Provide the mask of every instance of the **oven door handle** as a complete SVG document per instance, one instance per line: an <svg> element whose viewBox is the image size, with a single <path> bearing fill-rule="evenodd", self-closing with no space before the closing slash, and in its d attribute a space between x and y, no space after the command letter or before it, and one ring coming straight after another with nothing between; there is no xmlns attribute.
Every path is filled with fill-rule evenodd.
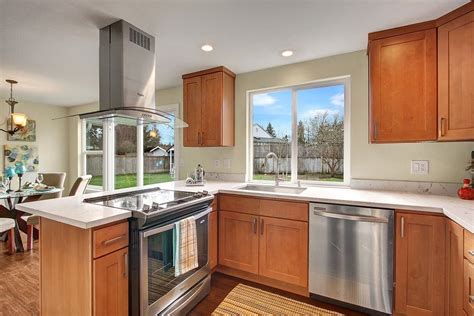
<svg viewBox="0 0 474 316"><path fill-rule="evenodd" d="M142 233L144 238L148 237L152 235L158 234L171 229L174 227L176 222L174 223L172 223L165 226L161 226L156 228L145 231ZM209 207L204 211L195 215L193 215L187 218L193 217L196 219L197 219L208 214L213 210L211 209L213 208Z"/></svg>

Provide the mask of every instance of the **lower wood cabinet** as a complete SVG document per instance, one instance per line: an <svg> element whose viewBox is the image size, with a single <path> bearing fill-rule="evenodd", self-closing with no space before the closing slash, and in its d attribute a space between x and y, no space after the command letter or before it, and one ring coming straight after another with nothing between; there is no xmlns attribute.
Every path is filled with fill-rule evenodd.
<svg viewBox="0 0 474 316"><path fill-rule="evenodd" d="M289 220L265 217L260 217L260 223L259 228L260 232L259 249L259 275L304 287L307 287L308 271L308 223Z"/></svg>
<svg viewBox="0 0 474 316"><path fill-rule="evenodd" d="M433 216L422 214L396 212L396 229L395 290L395 301L394 314L399 315L444 315L445 307L445 218L440 216Z"/></svg>
<svg viewBox="0 0 474 316"><path fill-rule="evenodd" d="M94 295L93 302L95 315L128 315L128 248L125 248L106 255L93 261L93 273Z"/></svg>
<svg viewBox="0 0 474 316"><path fill-rule="evenodd" d="M446 292L445 296L446 300L446 311L445 315L463 315L463 269L464 265L463 260L463 228L451 220L446 219Z"/></svg>
<svg viewBox="0 0 474 316"><path fill-rule="evenodd" d="M464 258L464 277L463 304L464 310L468 316L474 316L474 264L468 260Z"/></svg>
<svg viewBox="0 0 474 316"><path fill-rule="evenodd" d="M258 218L257 216L233 212L219 211L219 264L239 270L256 274L258 273L258 229L257 224Z"/></svg>
<svg viewBox="0 0 474 316"><path fill-rule="evenodd" d="M266 207L262 208L270 200L262 200L261 204L257 200L249 202L245 201L242 205L258 205L252 210L247 209L248 212L256 212L256 215L230 211L219 211L219 265L256 275L302 288L307 288L308 280L308 226L307 222L267 216L259 216L259 212L264 212L265 215L271 214L270 209ZM274 215L287 216L286 209L279 213L275 207ZM235 197L229 197L229 201L222 202L224 208L230 200L235 201ZM239 205L233 204L228 205L234 209L239 209ZM307 205L300 205L306 208L305 214L308 209ZM288 216L296 216L294 213Z"/></svg>

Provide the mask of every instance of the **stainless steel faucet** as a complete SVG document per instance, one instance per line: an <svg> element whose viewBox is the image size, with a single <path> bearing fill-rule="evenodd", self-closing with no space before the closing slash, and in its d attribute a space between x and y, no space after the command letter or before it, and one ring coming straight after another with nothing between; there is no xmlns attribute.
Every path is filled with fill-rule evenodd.
<svg viewBox="0 0 474 316"><path fill-rule="evenodd" d="M280 176L279 163L279 159L277 155L273 152L270 152L266 155L265 160L265 166L267 162L267 161L270 157L274 157L276 160L276 168L275 181L275 185L278 186L280 182L284 180L283 177Z"/></svg>

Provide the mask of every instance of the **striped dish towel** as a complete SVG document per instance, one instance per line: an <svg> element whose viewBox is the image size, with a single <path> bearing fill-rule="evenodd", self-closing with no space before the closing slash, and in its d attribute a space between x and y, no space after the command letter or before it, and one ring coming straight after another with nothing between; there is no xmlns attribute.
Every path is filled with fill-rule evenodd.
<svg viewBox="0 0 474 316"><path fill-rule="evenodd" d="M196 222L193 216L180 221L175 224L175 257L174 255L175 277L176 277L198 267L197 235L196 230Z"/></svg>

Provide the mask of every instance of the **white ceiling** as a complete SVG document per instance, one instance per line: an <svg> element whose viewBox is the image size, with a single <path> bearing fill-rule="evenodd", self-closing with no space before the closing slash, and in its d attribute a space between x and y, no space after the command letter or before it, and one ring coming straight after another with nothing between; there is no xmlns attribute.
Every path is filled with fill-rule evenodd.
<svg viewBox="0 0 474 316"><path fill-rule="evenodd" d="M293 0L103 0L0 0L0 95L3 99L8 93L8 87L4 80L10 78L21 82L15 89L15 96L20 101L69 106L98 101L98 57L99 29L119 19L124 19L156 37L157 66L156 79L157 88L173 87L181 83L181 74L224 64L238 74L245 72L358 50L366 48L368 32L374 31L435 18L469 1L464 0ZM199 47L207 42L214 46L214 52L204 54ZM280 57L280 51L291 48L296 53L290 58Z"/></svg>

